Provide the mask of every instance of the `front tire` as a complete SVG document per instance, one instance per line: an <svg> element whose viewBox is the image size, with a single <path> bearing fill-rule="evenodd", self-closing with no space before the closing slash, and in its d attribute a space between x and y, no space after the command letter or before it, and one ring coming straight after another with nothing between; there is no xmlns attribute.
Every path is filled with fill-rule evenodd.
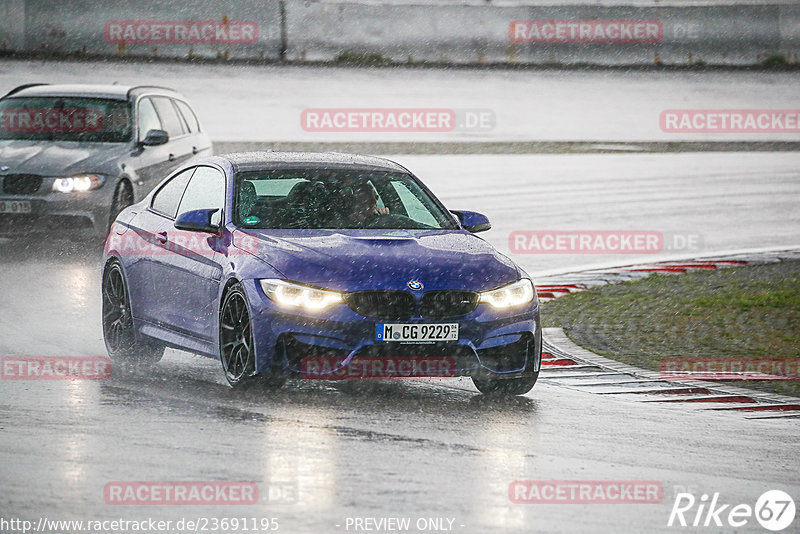
<svg viewBox="0 0 800 534"><path fill-rule="evenodd" d="M523 395L529 392L534 386L538 379L539 371L534 371L536 361L541 361L541 333L533 339L528 339L525 343L525 354L528 355L525 366L521 375L511 378L503 378L502 375L494 376L473 376L472 379L474 385L480 392L486 395L504 395L508 396Z"/></svg>
<svg viewBox="0 0 800 534"><path fill-rule="evenodd" d="M113 224L117 217L124 209L133 204L134 198L133 192L130 185L127 181L121 181L116 188L109 212L109 219L106 232L110 231Z"/></svg>
<svg viewBox="0 0 800 534"><path fill-rule="evenodd" d="M163 355L164 348L155 343L149 342L143 342L136 339L131 311L129 292L121 265L117 261L113 261L107 268L103 277L102 290L102 321L104 340L109 357L114 361L122 363L143 364L150 364L158 362Z"/></svg>
<svg viewBox="0 0 800 534"><path fill-rule="evenodd" d="M231 386L235 387L254 375L255 365L255 354L252 327L245 293L239 284L235 284L226 293L220 310L219 331L220 359L226 379Z"/></svg>
<svg viewBox="0 0 800 534"><path fill-rule="evenodd" d="M539 371L538 371L513 378L484 378L472 377L473 384L483 395L505 395L509 396L522 395L529 392L534 386L538 378Z"/></svg>

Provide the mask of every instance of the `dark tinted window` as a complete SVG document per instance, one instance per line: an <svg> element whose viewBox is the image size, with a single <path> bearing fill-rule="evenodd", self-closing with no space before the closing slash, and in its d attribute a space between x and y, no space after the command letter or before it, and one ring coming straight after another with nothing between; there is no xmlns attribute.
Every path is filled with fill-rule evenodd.
<svg viewBox="0 0 800 534"><path fill-rule="evenodd" d="M158 213L174 218L177 214L178 208L180 202L187 184L196 168L193 167L182 172L171 179L159 189L153 198L151 208Z"/></svg>
<svg viewBox="0 0 800 534"><path fill-rule="evenodd" d="M138 135L140 141L144 139L148 131L155 129L160 130L162 127L160 120L150 99L141 99L138 105Z"/></svg>
<svg viewBox="0 0 800 534"><path fill-rule="evenodd" d="M218 208L219 210L212 216L211 223L216 225L220 224L225 195L224 175L216 168L202 166L198 167L185 191L178 210L179 214L198 209Z"/></svg>
<svg viewBox="0 0 800 534"><path fill-rule="evenodd" d="M179 118L176 111L169 98L163 97L153 97L152 100L162 124L164 130L168 133L170 138L178 137L184 134L180 119Z"/></svg>
<svg viewBox="0 0 800 534"><path fill-rule="evenodd" d="M342 228L365 229L386 228L407 229L443 229L456 227L452 217L441 208L430 194L409 175L402 173L363 171L346 169L284 169L246 172L237 174L235 216L236 223L245 227L256 228Z"/></svg>
<svg viewBox="0 0 800 534"><path fill-rule="evenodd" d="M189 132L196 133L200 131L199 123L197 118L192 109L185 103L176 99L175 102L176 104L189 127Z"/></svg>
<svg viewBox="0 0 800 534"><path fill-rule="evenodd" d="M0 139L13 139L57 141L102 142L127 142L131 140L132 134L131 107L126 101L77 97L20 97L0 100Z"/></svg>

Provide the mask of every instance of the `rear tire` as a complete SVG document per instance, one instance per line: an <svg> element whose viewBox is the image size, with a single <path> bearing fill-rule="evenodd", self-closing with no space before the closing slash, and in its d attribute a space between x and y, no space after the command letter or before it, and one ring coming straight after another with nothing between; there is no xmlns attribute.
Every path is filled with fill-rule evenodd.
<svg viewBox="0 0 800 534"><path fill-rule="evenodd" d="M152 342L145 342L136 339L131 310L129 294L126 281L120 263L114 260L106 269L103 277L102 290L102 321L104 340L109 357L115 362L135 364L152 364L157 362L163 357L164 347Z"/></svg>

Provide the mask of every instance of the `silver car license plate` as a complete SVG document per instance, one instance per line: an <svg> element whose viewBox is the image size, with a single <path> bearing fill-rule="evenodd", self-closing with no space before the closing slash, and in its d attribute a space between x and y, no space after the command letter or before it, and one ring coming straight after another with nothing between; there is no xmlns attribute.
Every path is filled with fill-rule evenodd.
<svg viewBox="0 0 800 534"><path fill-rule="evenodd" d="M0 213L25 214L31 213L31 202L26 200L0 200Z"/></svg>

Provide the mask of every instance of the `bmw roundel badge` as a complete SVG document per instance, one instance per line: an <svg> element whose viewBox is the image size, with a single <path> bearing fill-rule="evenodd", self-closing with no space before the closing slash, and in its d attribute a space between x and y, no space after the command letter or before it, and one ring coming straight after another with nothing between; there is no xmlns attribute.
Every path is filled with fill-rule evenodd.
<svg viewBox="0 0 800 534"><path fill-rule="evenodd" d="M407 284L407 285L411 290L418 291L422 289L423 288L423 284L417 280L410 280Z"/></svg>

